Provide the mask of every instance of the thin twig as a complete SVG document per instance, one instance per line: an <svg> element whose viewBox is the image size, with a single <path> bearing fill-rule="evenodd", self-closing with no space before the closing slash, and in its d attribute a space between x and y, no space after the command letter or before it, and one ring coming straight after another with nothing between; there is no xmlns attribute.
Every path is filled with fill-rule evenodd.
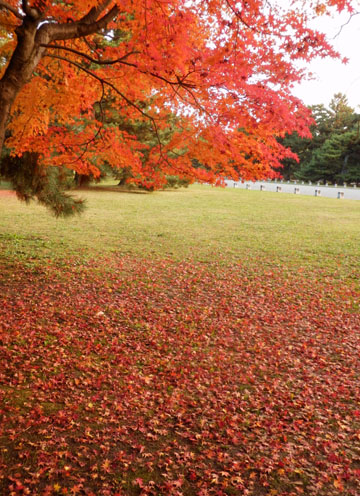
<svg viewBox="0 0 360 496"><path fill-rule="evenodd" d="M355 12L351 14L350 14L349 18L346 23L343 24L340 28L338 32L332 39L334 39L338 37L341 33L343 28L350 23L351 19L355 16L360 14L360 12Z"/></svg>

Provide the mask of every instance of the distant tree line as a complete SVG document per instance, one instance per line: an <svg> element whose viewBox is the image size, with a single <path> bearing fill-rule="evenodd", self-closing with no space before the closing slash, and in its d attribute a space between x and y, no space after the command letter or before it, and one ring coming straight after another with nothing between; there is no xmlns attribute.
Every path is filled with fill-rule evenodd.
<svg viewBox="0 0 360 496"><path fill-rule="evenodd" d="M360 183L360 116L349 106L345 94L336 93L327 108L322 104L309 107L312 111L315 123L311 128L313 139L302 138L296 133L288 135L280 141L299 156L299 163L292 159L286 159L282 161L284 168L280 171L285 179L298 179L308 181L320 181L339 184L348 183Z"/></svg>

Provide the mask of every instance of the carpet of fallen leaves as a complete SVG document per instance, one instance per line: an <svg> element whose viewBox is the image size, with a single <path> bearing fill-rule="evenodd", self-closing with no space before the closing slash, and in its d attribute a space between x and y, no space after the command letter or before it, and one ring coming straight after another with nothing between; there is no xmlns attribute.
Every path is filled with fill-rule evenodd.
<svg viewBox="0 0 360 496"><path fill-rule="evenodd" d="M0 494L13 495L257 495L360 495L360 320L356 290L330 278L253 269L237 266L184 262L134 260L130 257L83 264L75 261L56 266L25 268L16 263L2 267L0 303Z"/></svg>

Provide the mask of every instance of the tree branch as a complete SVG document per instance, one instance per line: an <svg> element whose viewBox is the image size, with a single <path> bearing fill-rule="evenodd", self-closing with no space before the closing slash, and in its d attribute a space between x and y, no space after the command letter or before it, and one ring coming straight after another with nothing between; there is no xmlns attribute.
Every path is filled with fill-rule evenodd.
<svg viewBox="0 0 360 496"><path fill-rule="evenodd" d="M137 54L141 52L137 51L133 51L126 54L118 59L107 59L103 60L95 59L84 53L69 47L64 46L55 44L41 44L40 46L48 48L58 49L67 51L75 54L80 56L97 65L111 65L122 62L128 57L133 54ZM131 64L132 66L136 67L135 65Z"/></svg>
<svg viewBox="0 0 360 496"><path fill-rule="evenodd" d="M97 75L91 71L82 66L78 63L61 56L45 53L45 56L57 59L62 60L70 64L75 66L89 75L98 81L103 85L109 86L113 90L131 106L137 110L145 117L154 122L154 118L146 113L139 107L135 103L130 100L121 92L113 84Z"/></svg>
<svg viewBox="0 0 360 496"><path fill-rule="evenodd" d="M28 1L29 0L22 0L22 9L25 14L25 16L30 18L35 21L39 21L40 20L42 16L42 11L41 13L40 7L43 3L43 1L41 0L38 1L38 5L37 7L33 7L29 6Z"/></svg>
<svg viewBox="0 0 360 496"><path fill-rule="evenodd" d="M93 73L93 72L85 68L76 62L60 56L50 54L46 52L45 56L65 61L66 62L77 67L79 69L83 71L98 81L99 81L103 88L105 85L109 87L123 99L124 99L126 103L134 108L145 117L150 120L153 126L160 149L161 156L163 156L162 151L162 145L157 126L155 120L155 118L145 112L138 106L130 100L111 83Z"/></svg>
<svg viewBox="0 0 360 496"><path fill-rule="evenodd" d="M114 5L111 10L98 20L88 23L89 19L93 19L100 7L91 13L91 12L81 20L70 23L55 24L49 23L44 24L39 30L38 35L38 39L41 40L43 36L51 41L72 39L84 37L102 30L106 27L109 22L115 18L119 11L118 5ZM102 3L103 7L101 10L104 10L106 5L111 1L107 0Z"/></svg>
<svg viewBox="0 0 360 496"><path fill-rule="evenodd" d="M60 45L54 44L41 44L42 47L64 50L75 54L88 60L92 63L99 65L112 65L117 63L121 63L128 66L133 67L143 74L147 74L164 82L169 85L195 89L196 85L192 83L184 82L190 73L187 74L181 78L176 75L176 81L172 81L157 74L152 72L145 71L140 69L136 64L127 62L125 60L129 55L142 53L138 51L133 51L126 54L122 57L118 59L108 59L102 60L94 59L86 54L72 48Z"/></svg>
<svg viewBox="0 0 360 496"><path fill-rule="evenodd" d="M231 0L226 0L226 3L235 16L240 20L243 25L244 25L249 29L255 31L255 29L251 26L244 20L242 16L242 12L236 8L231 4Z"/></svg>
<svg viewBox="0 0 360 496"><path fill-rule="evenodd" d="M100 15L107 7L111 2L113 0L105 0L99 4L97 7L93 7L84 17L80 19L80 23L81 22L85 24L91 24L97 20Z"/></svg>
<svg viewBox="0 0 360 496"><path fill-rule="evenodd" d="M343 28L350 23L351 19L355 16L360 14L360 12L353 12L349 17L349 18L346 23L343 24L340 28L338 32L333 38L334 39L340 35L342 31Z"/></svg>
<svg viewBox="0 0 360 496"><path fill-rule="evenodd" d="M22 0L21 5L22 3L22 9L26 16L27 15L29 14L29 9L27 0Z"/></svg>
<svg viewBox="0 0 360 496"><path fill-rule="evenodd" d="M3 8L9 11L10 12L19 19L22 20L24 19L24 16L13 7L4 0L0 0L0 8Z"/></svg>

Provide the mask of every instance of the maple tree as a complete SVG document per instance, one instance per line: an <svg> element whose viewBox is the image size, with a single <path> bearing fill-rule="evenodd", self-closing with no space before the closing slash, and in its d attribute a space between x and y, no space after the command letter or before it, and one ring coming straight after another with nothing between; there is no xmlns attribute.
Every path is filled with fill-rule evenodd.
<svg viewBox="0 0 360 496"><path fill-rule="evenodd" d="M255 179L275 176L274 167L279 166L279 159L292 155L275 138L294 131L306 137L311 119L309 112L291 93L292 85L306 76L297 61L308 61L316 56L337 56L324 35L307 27L311 18L328 13L332 9L353 11L354 2L349 0L295 1L284 7L281 3L255 0L237 2L233 0L122 0L81 0L71 3L46 0L0 0L0 150L4 142L11 154L20 156L27 152L38 154L38 168L65 167L82 174L98 175L101 164L108 163L115 167L131 167L133 174L149 178L153 187L162 184L165 174L174 174L197 181L218 182L224 177ZM168 111L174 112L182 122L166 146L160 142L152 148L145 166L141 158L145 147L136 137L117 127L106 126L106 110L101 103L110 99L125 119L149 120L156 134L166 128ZM177 157L169 157L168 150L185 148L187 152ZM151 99L152 103L144 110L140 102ZM205 167L193 168L194 159L198 159Z"/></svg>

